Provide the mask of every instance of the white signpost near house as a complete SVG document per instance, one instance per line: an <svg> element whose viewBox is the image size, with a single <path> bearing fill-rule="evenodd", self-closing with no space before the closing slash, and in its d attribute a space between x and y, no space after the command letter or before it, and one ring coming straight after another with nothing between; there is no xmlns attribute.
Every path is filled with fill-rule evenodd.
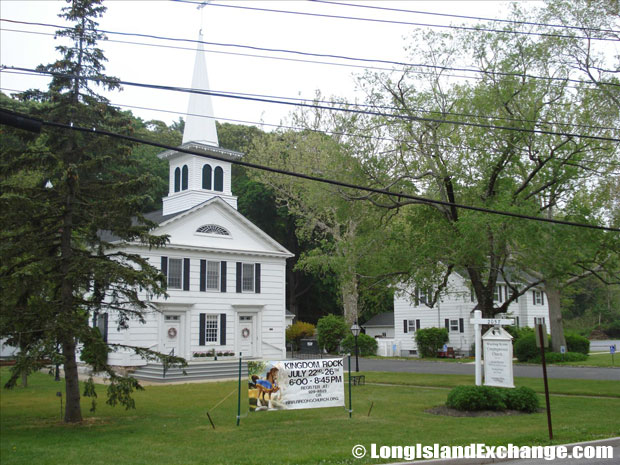
<svg viewBox="0 0 620 465"><path fill-rule="evenodd" d="M481 355L482 347L482 342L481 325L493 325L498 326L501 330L501 325L514 325L514 319L504 319L482 318L482 313L479 309L474 312L474 318L470 320L470 323L474 324L475 334L475 385L482 385L482 359ZM509 361L510 369L510 384L513 384L512 377L512 344L510 341L510 357ZM503 354L503 360L507 359L507 355ZM506 344L501 345L505 348ZM506 334L510 335L503 330ZM515 387L513 385L509 387ZM511 336L509 341L512 339Z"/></svg>
<svg viewBox="0 0 620 465"><path fill-rule="evenodd" d="M496 326L488 330L482 337L484 348L484 384L490 386L514 388L512 358L513 354L512 341L512 337L507 331L500 327Z"/></svg>

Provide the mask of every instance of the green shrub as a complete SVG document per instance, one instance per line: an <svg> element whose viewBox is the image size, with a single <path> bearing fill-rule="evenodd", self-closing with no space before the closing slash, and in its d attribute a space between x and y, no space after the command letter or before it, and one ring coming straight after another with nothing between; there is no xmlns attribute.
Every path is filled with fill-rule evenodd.
<svg viewBox="0 0 620 465"><path fill-rule="evenodd" d="M564 361L569 362L574 362L583 361L587 360L588 356L582 353L576 352L567 352L563 354L555 352L545 352L545 357L546 363L556 363ZM541 363L542 361L540 354L539 355L530 359L529 361L535 363Z"/></svg>
<svg viewBox="0 0 620 465"><path fill-rule="evenodd" d="M536 345L536 337L534 333L530 333L518 338L514 345L514 354L520 362L525 362L535 357L540 354L540 349Z"/></svg>
<svg viewBox="0 0 620 465"><path fill-rule="evenodd" d="M464 411L497 410L502 410L506 408L503 396L498 389L488 386L457 386L451 390L448 396L446 404L448 407Z"/></svg>
<svg viewBox="0 0 620 465"><path fill-rule="evenodd" d="M540 406L538 397L535 392L535 391L527 387L522 386L514 389L500 389L507 409L516 410L531 413L536 412Z"/></svg>
<svg viewBox="0 0 620 465"><path fill-rule="evenodd" d="M349 331L349 329L343 318L332 314L320 318L315 329L317 330L319 346L326 349L327 351L332 353L336 351L342 340L346 336Z"/></svg>
<svg viewBox="0 0 620 465"><path fill-rule="evenodd" d="M419 354L423 357L436 357L438 352L449 340L448 331L444 328L436 328L432 327L421 329L416 331L415 336Z"/></svg>
<svg viewBox="0 0 620 465"><path fill-rule="evenodd" d="M368 335L364 334L360 334L358 337L358 345L359 355L364 356L375 355L377 351L378 344L376 339ZM341 345L344 351L354 355L355 353L355 339L353 335L349 334L342 340Z"/></svg>
<svg viewBox="0 0 620 465"><path fill-rule="evenodd" d="M590 341L586 338L577 334L573 333L565 333L566 344L566 348L568 352L576 352L588 355L590 346Z"/></svg>
<svg viewBox="0 0 620 465"><path fill-rule="evenodd" d="M620 320L618 320L611 323L610 323L603 328L605 333L610 337L620 337Z"/></svg>
<svg viewBox="0 0 620 465"><path fill-rule="evenodd" d="M286 329L286 343L293 343L296 350L299 349L299 344L301 339L313 337L314 335L316 327L313 324L300 321L299 320Z"/></svg>

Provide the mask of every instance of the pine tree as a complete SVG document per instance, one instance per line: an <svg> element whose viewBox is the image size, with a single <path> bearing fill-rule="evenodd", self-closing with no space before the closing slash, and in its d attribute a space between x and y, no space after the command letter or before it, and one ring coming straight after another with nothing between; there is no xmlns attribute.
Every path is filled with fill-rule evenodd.
<svg viewBox="0 0 620 465"><path fill-rule="evenodd" d="M7 385L13 386L20 374L36 368L36 361L44 357L58 358L64 366L66 395L65 423L82 421L77 364L77 346L83 346L82 356L98 370L106 370L112 379L108 389L108 403L133 407L132 390L141 388L135 379L116 375L107 364L108 347L98 330L91 327L90 319L103 311L115 316L118 327L126 327L129 319L143 320L150 306L140 298L146 294L161 295L165 292L165 284L159 271L138 255L124 252L102 239L101 231L107 231L121 240L141 243L151 247L164 245L167 238L148 235L152 225L139 214L152 179L145 175L128 177L126 167L132 163L130 145L117 139L57 129L46 129L36 139L15 129L16 142L3 147L1 170L2 203L1 290L3 295L0 336L22 345L18 362ZM62 56L57 62L39 68L54 73L48 92L28 91L20 96L32 115L62 123L101 128L115 132L128 133L132 130L131 120L92 89L92 81L109 90L118 88L118 81L103 75L105 58L96 43L104 37L97 30L97 19L106 11L101 0L68 0L69 6L64 8L59 16L74 24L72 28L57 32L57 37L70 39L70 45L56 47ZM95 396L92 381L87 384L86 395ZM147 351L136 349L141 355L154 356Z"/></svg>

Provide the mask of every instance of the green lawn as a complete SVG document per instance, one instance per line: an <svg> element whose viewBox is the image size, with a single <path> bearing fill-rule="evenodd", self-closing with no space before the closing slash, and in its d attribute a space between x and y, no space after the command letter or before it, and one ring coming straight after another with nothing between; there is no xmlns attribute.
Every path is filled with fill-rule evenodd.
<svg viewBox="0 0 620 465"><path fill-rule="evenodd" d="M95 414L90 414L88 398L83 402L84 426L63 425L59 420L59 399L55 393L64 386L43 373L32 375L30 388L1 392L0 409L0 455L2 464L149 464L293 464L372 463L372 459L354 460L350 451L355 444L404 445L419 443L463 445L482 441L490 445L513 443L519 445L548 444L545 414L484 418L465 418L443 417L428 414L424 410L445 403L447 390L433 388L473 382L471 377L368 372L367 382L389 382L397 386L368 384L353 387L353 419L343 408L319 409L243 414L240 427L235 426L237 395L232 395L211 413L217 429L211 429L205 412L236 389L236 382L150 386L135 395L137 409L128 411L104 405L104 386L99 386L99 405ZM620 411L620 398L588 398L553 395L552 402L555 443L565 443L620 435L620 422L609 412ZM551 390L556 393L619 396L618 383L604 382L589 383L573 380L552 380ZM517 379L516 384L537 387L536 380ZM247 397L241 402L246 413ZM374 401L371 416L366 414ZM6 380L6 369L2 369L2 378Z"/></svg>

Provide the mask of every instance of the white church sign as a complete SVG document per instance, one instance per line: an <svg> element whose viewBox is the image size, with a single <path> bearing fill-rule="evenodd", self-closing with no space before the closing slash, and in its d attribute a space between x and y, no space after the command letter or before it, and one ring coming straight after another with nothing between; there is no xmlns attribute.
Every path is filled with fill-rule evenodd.
<svg viewBox="0 0 620 465"><path fill-rule="evenodd" d="M513 371L512 360L513 356L512 337L507 331L500 327L493 327L486 332L482 337L484 349L484 385L491 386L514 388Z"/></svg>

